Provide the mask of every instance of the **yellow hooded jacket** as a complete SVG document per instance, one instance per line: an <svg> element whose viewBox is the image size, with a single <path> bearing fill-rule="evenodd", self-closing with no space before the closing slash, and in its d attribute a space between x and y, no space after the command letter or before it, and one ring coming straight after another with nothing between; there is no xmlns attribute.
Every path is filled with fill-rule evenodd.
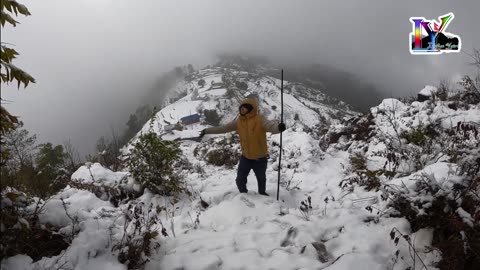
<svg viewBox="0 0 480 270"><path fill-rule="evenodd" d="M265 120L264 116L258 113L258 107L254 98L247 98L241 104L252 104L253 110L244 116L241 115L236 119L222 126L208 128L205 130L205 134L220 134L235 131L239 134L243 156L249 159L255 160L256 159L262 158L268 155L268 149L267 145L266 132L270 132L274 134L281 133L278 129L278 123L274 121Z"/></svg>

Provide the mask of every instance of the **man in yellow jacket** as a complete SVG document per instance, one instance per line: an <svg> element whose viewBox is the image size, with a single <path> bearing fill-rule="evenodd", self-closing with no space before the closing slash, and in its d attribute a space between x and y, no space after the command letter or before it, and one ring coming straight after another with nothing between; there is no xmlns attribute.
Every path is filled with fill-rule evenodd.
<svg viewBox="0 0 480 270"><path fill-rule="evenodd" d="M238 188L241 193L247 193L247 177L252 168L257 178L259 194L269 196L266 192L266 174L268 150L266 135L266 131L275 134L282 132L286 129L285 124L267 120L264 116L258 113L256 100L252 98L246 98L239 107L240 116L234 120L222 126L207 128L202 131L200 137L202 137L206 134L219 134L237 131L240 138L242 153L238 168L236 182Z"/></svg>

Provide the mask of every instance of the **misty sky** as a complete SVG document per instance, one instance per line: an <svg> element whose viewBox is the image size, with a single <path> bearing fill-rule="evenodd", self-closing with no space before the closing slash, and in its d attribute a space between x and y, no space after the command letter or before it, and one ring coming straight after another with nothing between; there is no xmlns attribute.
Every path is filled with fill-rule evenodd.
<svg viewBox="0 0 480 270"><path fill-rule="evenodd" d="M84 154L93 152L95 140L110 131L110 125L120 130L159 74L176 66L191 63L196 69L212 63L216 54L226 52L255 54L266 56L280 63L308 61L329 64L363 76L374 83L387 96L406 95L420 89L426 84L436 84L441 78L450 78L474 71L467 64L469 60L464 53L433 56L411 56L408 50L408 36L412 29L409 16L421 16L431 19L452 11L455 17L446 31L461 36L463 51L470 52L475 47L480 48L479 18L480 0L362 1L302 1L256 0L216 1L68 0L18 0L29 8L33 16L16 18L21 23L16 28L8 27L2 30L2 42L13 43L21 55L14 63L36 77L37 83L19 91L14 85L2 86L2 98L8 100L6 107L14 114L20 115L27 129L39 135L40 141L60 143L69 138ZM288 69L285 76L288 80Z"/></svg>

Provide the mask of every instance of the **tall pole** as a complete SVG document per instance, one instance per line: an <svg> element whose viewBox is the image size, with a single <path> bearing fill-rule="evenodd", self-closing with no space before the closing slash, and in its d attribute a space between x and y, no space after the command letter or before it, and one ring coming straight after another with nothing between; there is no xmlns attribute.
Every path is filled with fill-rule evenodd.
<svg viewBox="0 0 480 270"><path fill-rule="evenodd" d="M278 175L277 194L277 202L279 199L280 181L281 166L282 150L282 136L283 132L280 132L280 151L279 158ZM283 68L281 71L281 123L283 123Z"/></svg>

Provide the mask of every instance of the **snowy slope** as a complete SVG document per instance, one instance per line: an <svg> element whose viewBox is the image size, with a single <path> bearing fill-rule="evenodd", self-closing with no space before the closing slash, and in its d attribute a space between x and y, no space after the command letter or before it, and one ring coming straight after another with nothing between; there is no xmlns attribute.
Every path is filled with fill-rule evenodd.
<svg viewBox="0 0 480 270"><path fill-rule="evenodd" d="M315 142L307 133L286 131L284 139L286 153L297 153L297 157L283 159L286 164L297 161L301 164L294 172L288 169L283 170L282 177L290 179L300 188L288 191L281 187L279 202L275 200L277 176L275 160L270 160L267 172L267 192L272 196L267 198L256 193L256 182L253 173L249 176L247 188L251 191L246 195L238 194L234 180L236 175L235 171L226 171L204 165L207 171L204 177L194 174L187 177L192 189L200 193L193 202L179 202L180 207L178 215L173 220L176 237L165 239L159 252L145 269L319 269L330 266L335 259L344 254L337 262L343 267L334 269L381 269L389 262L392 251L392 244L387 236L393 226L409 231L409 227L404 219L383 220L377 224L363 221L374 216L363 208L369 202L355 201L365 196L374 195L361 192L346 196L337 184L342 180L341 168L345 158L343 153L328 156L324 158L312 151L317 146ZM327 251L326 258L328 262L320 262L316 251L311 244L315 242L323 243ZM299 208L301 201L305 200L311 195L313 208L306 219ZM200 225L195 229L191 219L195 220L196 211L200 211ZM192 153L196 143L184 145L184 153ZM198 205L200 197L210 206L204 210ZM278 142L278 136L270 138Z"/></svg>
<svg viewBox="0 0 480 270"><path fill-rule="evenodd" d="M427 248L432 244L433 230L423 229L414 232L406 218L390 215L392 209L383 198L384 190L375 191L356 185L347 190L344 185L352 152L365 151L368 169L375 170L383 167L388 158L377 153L388 148L384 137L395 137L397 132L414 130L419 124L438 123L444 128L453 128L458 121L480 123L480 108L478 104L454 110L445 101L434 104L429 102L406 104L394 99L388 99L371 109L371 114L356 123L361 127L364 120L371 124L367 130L370 137L362 140L343 131L350 130L338 115L345 116L338 107L317 102L328 98L298 85L290 85L284 95L286 123L289 128L283 134L283 151L281 173L280 201L275 200L278 176L279 135L268 134L270 155L267 172L267 198L258 194L254 174L250 173L248 180L248 194L239 194L235 184L236 170L210 165L194 153L197 147L210 147L229 135L206 135L201 142L183 141L180 145L184 157L203 171L193 169L186 172L183 180L192 196L182 195L176 198L156 195L147 190L140 197L123 202L116 206L103 197L86 190L69 187L55 195L46 205L40 220L61 227L60 233L78 232L70 247L59 255L34 262L28 256L18 255L2 261L2 269L127 269L126 265L119 262L118 251L113 248L136 230L134 223L146 221L134 215L140 213L155 220L152 228L165 232L153 236L152 253L146 257L145 269L223 270L238 269L325 269L329 270L366 269L407 269L423 269L418 258L431 269L438 269L435 264L441 260L441 252ZM210 89L208 81L221 82L224 69L200 70L193 81L178 86L172 93L178 93L187 89L187 95L161 109L151 123L146 123L141 132L146 132L151 128L165 139L197 136L199 130L209 125L202 123L189 125L182 131L165 132L164 126L178 122L180 118L205 109L217 109L223 117L223 124L235 117L238 100L224 97L226 88ZM422 169L409 171L407 175L397 175L391 179L382 178L382 183L393 185L405 185L407 189L416 187L415 177L428 175L447 191L461 180L451 173L456 165L440 158L426 163ZM93 183L116 187L121 182L131 189L141 190L127 171L113 172L97 164L86 164L71 177L88 184ZM279 119L279 80L260 76L248 82L249 92L258 93L262 112L272 119ZM320 125L319 115L332 127L326 136L333 136L328 147L322 150L320 142L302 128ZM394 228L409 236L419 257L411 256L412 252L406 241L394 242L390 235ZM475 219L461 207L455 211L467 223L475 224ZM77 216L79 224L74 228L61 202L66 202L69 211ZM411 197L416 197L428 203L433 198L412 192ZM205 87L198 87L198 80L203 79L208 82ZM406 162L398 167L406 170L412 167ZM311 209L301 204L311 198ZM295 123L295 113L301 118L302 124ZM248 78L249 73L242 73L242 77Z"/></svg>
<svg viewBox="0 0 480 270"><path fill-rule="evenodd" d="M385 219L375 222L375 215L365 210L365 206L370 205L377 195L359 190L348 195L338 186L343 177L342 168L347 153L341 152L324 155L318 148L318 143L306 133L287 130L284 135L285 154L282 169L282 181L291 179L293 188L288 190L283 186L280 190L280 201L275 200L277 176L277 159L270 160L267 172L267 191L272 197L266 197L256 194L256 181L252 172L248 179L249 194L239 194L235 185L235 171L209 165L193 156L193 150L198 142L184 142L181 148L190 161L201 164L205 171L203 176L196 173L189 174L185 179L194 196L182 199L170 206L170 198L165 198L148 192L131 203L137 205L165 206L173 211L173 216L161 213L158 217L167 229L168 237L158 236L156 240L162 245L150 258L144 269L363 269L384 269L393 255L393 245L388 235L393 226L409 232L409 226L405 219ZM65 263L65 269L126 269L105 246L122 238L124 219L122 212L126 211L127 205L116 207L97 198L90 192L67 188L47 204L47 212L41 219L65 226L64 231L71 231L71 226L58 198L63 198L80 217L80 232L70 247L63 254L53 258L46 258L32 264L28 257L15 257L5 261L5 265L24 265L27 270L39 265L57 266ZM118 176L94 163L91 170L94 179L101 179L108 174L115 180ZM312 208L308 214L302 214L299 206L309 195L312 199ZM92 178L89 170L82 166L74 176L88 180ZM323 246L326 251L321 261L313 243ZM200 206L200 199L210 204L206 209ZM296 169L287 169L288 164L298 164ZM270 137L271 141L279 142L279 135ZM193 223L200 212L198 227Z"/></svg>

